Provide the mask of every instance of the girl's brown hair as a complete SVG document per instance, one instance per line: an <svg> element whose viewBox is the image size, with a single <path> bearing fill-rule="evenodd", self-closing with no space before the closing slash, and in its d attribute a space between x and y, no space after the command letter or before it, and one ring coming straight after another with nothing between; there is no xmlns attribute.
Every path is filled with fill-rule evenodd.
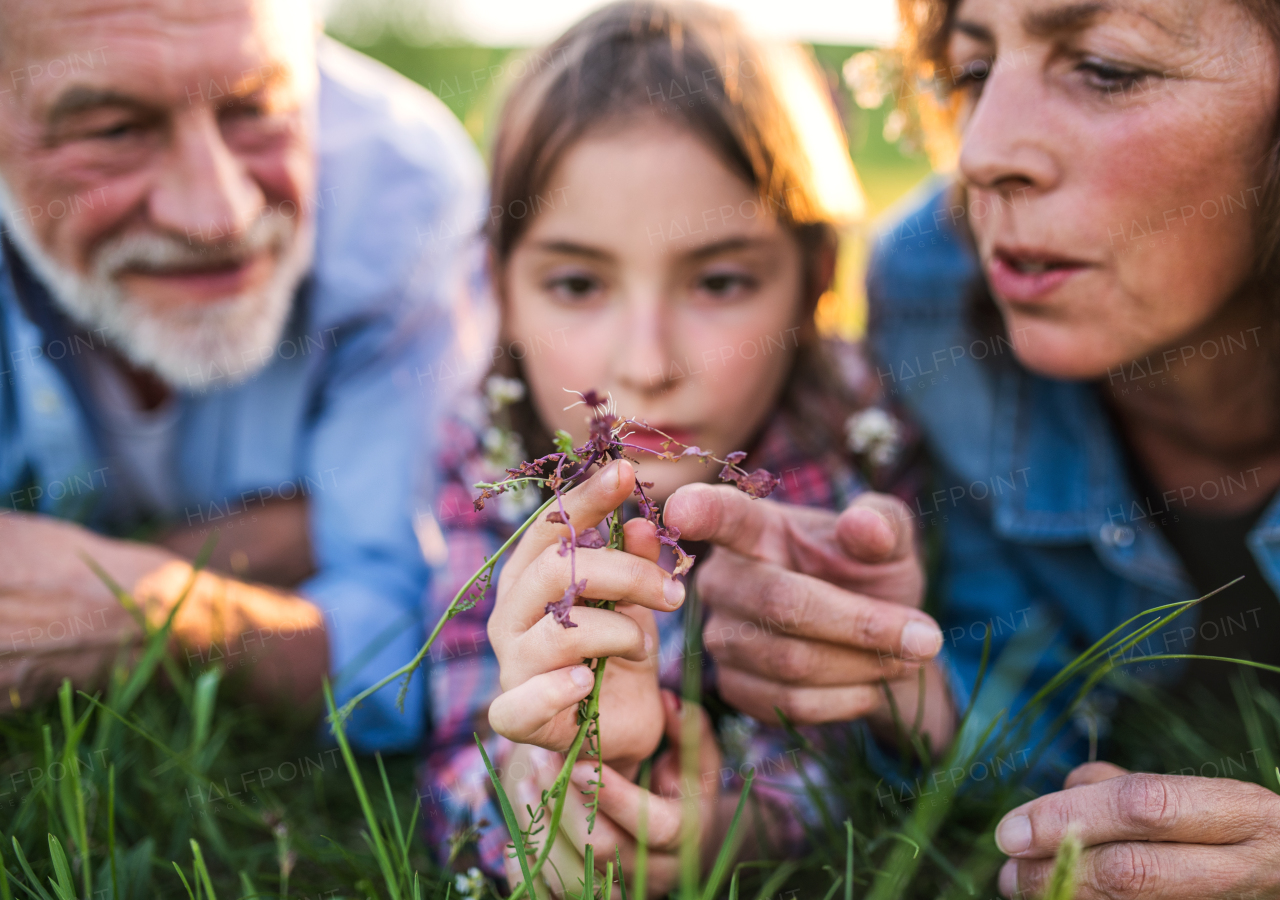
<svg viewBox="0 0 1280 900"><path fill-rule="evenodd" d="M507 98L498 126L491 160L491 215L486 226L494 284L502 295L504 267L531 221L552 174L569 149L592 130L649 114L677 124L703 140L729 169L758 191L760 206L794 234L804 258L806 314L781 405L800 420L795 435L817 454L842 444L843 419L863 401L848 395L811 318L818 299L832 285L830 268L840 229L861 220L863 199L825 83L811 61L794 48L766 46L749 39L732 13L699 3L658 0L622 0L590 14L547 47L536 52ZM535 456L550 450L550 440L527 399L512 409L513 423ZM520 376L519 363L504 357L498 367L499 374Z"/></svg>

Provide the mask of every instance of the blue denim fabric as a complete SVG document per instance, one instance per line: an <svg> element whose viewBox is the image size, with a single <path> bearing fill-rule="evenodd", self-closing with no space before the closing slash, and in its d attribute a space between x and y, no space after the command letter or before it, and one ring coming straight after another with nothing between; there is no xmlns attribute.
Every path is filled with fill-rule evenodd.
<svg viewBox="0 0 1280 900"><path fill-rule="evenodd" d="M419 606L430 576L413 527L431 508L434 426L452 391L466 385L459 372L476 371L477 347L462 347L459 332L484 339L493 319L479 299L475 227L484 215L485 175L473 144L452 113L429 93L382 66L326 39L319 46L317 242L314 266L298 292L287 330L264 369L239 386L180 393L176 464L181 503L168 516L178 524L229 529L272 497L308 496L316 574L299 588L325 615L338 703L410 660L424 638ZM103 457L77 356L104 346L104 335L77 331L57 315L43 287L27 278L20 305L14 286L27 268L0 255L0 512L16 507L76 520L105 533L119 533L129 525L111 519L112 461ZM394 708L395 684L366 702L349 723L353 743L366 750L412 747L424 732L426 693L420 676L409 692L403 715Z"/></svg>
<svg viewBox="0 0 1280 900"><path fill-rule="evenodd" d="M992 633L993 657L1011 647L1002 681L982 688L977 713L988 718L1007 704L1014 712L1067 661L1131 616L1150 608L1198 596L1179 560L1131 483L1120 441L1098 391L1141 390L1144 381L1170 376L1162 359L1143 362L1141 374L1129 367L1110 374L1100 385L1039 377L1023 368L1010 352L1019 335L997 338L977 333L967 313L970 286L982 275L969 239L956 226L960 210L949 184L935 179L907 200L876 237L869 270L870 339L882 388L918 421L936 466L935 491L918 501L917 514L940 527L944 545L938 583L945 649L968 691L975 683L985 632ZM1268 506L1248 543L1272 589L1280 592L1280 500ZM1046 780L1084 759L1083 720L1077 719L1037 762ZM1130 654L1189 652L1178 628L1197 623L1191 611ZM1157 663L1130 667L1135 676L1160 682L1177 677L1179 663ZM1109 700L1104 691L1098 698L1097 719L1105 735Z"/></svg>

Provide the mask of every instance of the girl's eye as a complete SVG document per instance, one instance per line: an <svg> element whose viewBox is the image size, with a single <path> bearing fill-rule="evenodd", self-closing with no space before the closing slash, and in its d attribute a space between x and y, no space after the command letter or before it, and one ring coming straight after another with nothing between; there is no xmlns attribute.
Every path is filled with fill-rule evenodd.
<svg viewBox="0 0 1280 900"><path fill-rule="evenodd" d="M577 302L588 299L601 287L600 281L592 276L584 274L571 274L552 279L546 285L547 289L560 298Z"/></svg>
<svg viewBox="0 0 1280 900"><path fill-rule="evenodd" d="M698 289L719 298L727 298L754 287L756 283L754 279L749 276L736 273L712 273L701 276L698 280Z"/></svg>
<svg viewBox="0 0 1280 900"><path fill-rule="evenodd" d="M1086 83L1099 92L1109 94L1133 88L1147 77L1148 73L1142 71L1122 68L1098 59L1084 59L1075 68L1084 75Z"/></svg>

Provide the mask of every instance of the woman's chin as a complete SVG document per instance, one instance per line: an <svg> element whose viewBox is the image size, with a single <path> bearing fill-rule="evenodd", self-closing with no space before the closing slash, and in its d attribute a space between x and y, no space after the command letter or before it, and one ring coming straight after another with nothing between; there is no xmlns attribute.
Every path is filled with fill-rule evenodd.
<svg viewBox="0 0 1280 900"><path fill-rule="evenodd" d="M1057 325L1010 323L1011 342L1018 361L1031 372L1049 378L1070 381L1086 381L1105 377L1134 358L1142 355L1142 351L1131 352L1116 346L1111 336L1094 327L1074 328Z"/></svg>

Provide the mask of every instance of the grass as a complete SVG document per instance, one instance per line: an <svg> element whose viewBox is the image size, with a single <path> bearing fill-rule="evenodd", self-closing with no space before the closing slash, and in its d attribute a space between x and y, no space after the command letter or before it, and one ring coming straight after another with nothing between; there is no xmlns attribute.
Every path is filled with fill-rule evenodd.
<svg viewBox="0 0 1280 900"><path fill-rule="evenodd" d="M0 720L0 809L5 809L0 847L0 900L22 897L37 900L165 898L348 897L452 900L453 882L433 864L419 834L413 758L359 758L352 752L326 688L336 748L305 721L287 723L220 699L227 676L219 665L186 672L167 652L169 624L151 633L135 665L120 664L103 694L89 697L64 683L55 701ZM809 833L813 851L803 858L732 862L737 828L749 795L750 776L729 835L705 880L692 863L676 894L683 900L767 898L956 898L994 895L994 880L1002 860L991 836L1004 811L1032 796L1023 783L1026 766L1007 778L952 778L914 796L886 789L885 772L873 766L865 736L852 730L845 745L817 747L792 730L812 778L808 795L824 822ZM1042 705L1055 691L1082 699L1088 686L1108 678L1131 697L1133 733L1115 735L1120 761L1158 772L1237 757L1241 767L1224 774L1278 788L1275 760L1280 744L1280 702L1241 668L1235 715L1208 696L1170 712L1169 699L1121 674L1112 661L1200 601L1189 601L1150 611L1121 626L1066 667L1036 701ZM899 774L905 783L930 771L971 772L975 762L1026 741L1030 724L1040 709L984 722L967 717L951 750L936 758L916 727L899 722ZM606 865L581 881L582 897L629 892L611 848L590 848ZM1052 899L1071 900L1071 871L1080 848L1068 842L1060 856ZM642 874L630 885L629 896L644 897ZM511 807L497 784L505 816L514 823ZM698 666L689 665L689 687L697 684Z"/></svg>

